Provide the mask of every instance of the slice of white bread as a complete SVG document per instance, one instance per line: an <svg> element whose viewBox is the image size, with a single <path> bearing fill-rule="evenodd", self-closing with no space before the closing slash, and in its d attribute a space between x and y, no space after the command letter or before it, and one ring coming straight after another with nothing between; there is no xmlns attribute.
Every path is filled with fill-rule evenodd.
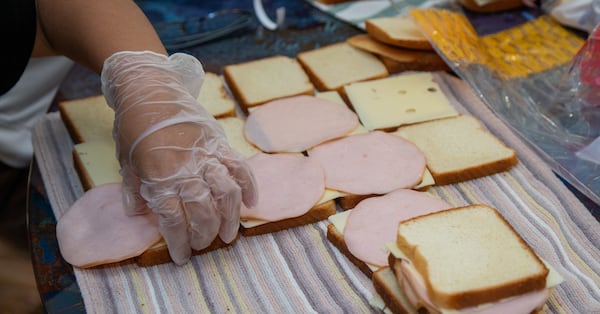
<svg viewBox="0 0 600 314"><path fill-rule="evenodd" d="M107 141L112 140L112 133L114 118L114 112L108 105L103 95L99 95L73 100L67 100L59 102L58 107L61 118L72 139L75 144L99 140Z"/></svg>
<svg viewBox="0 0 600 314"><path fill-rule="evenodd" d="M114 183L121 182L122 178L119 172L120 167L116 155L116 146L112 139L105 140L97 140L73 145L73 157L74 167L84 188L86 191L96 186L107 183ZM232 148L244 156L249 157L261 151L244 139L243 131L244 120L237 117L226 117L217 120L224 130L229 143Z"/></svg>
<svg viewBox="0 0 600 314"><path fill-rule="evenodd" d="M113 125L115 117L114 110L109 107L103 95L99 95L78 99L61 101L58 106L59 112L65 126L72 139L75 144L100 140L101 141L112 141L112 135ZM235 102L227 94L224 88L224 84L220 77L213 73L207 72L198 99L208 112L216 118L222 117L235 116Z"/></svg>
<svg viewBox="0 0 600 314"><path fill-rule="evenodd" d="M518 163L517 153L507 146L484 127L480 121L470 115L460 115L460 116L441 119L400 127L395 133L414 143L425 155L428 169L434 178L436 186L460 182L506 171Z"/></svg>
<svg viewBox="0 0 600 314"><path fill-rule="evenodd" d="M350 84L344 87L346 95L364 127L369 130L377 130L392 131L402 125L417 123L446 117L457 116L458 112L453 107L441 88L435 80L431 72L407 72L402 74L381 79Z"/></svg>
<svg viewBox="0 0 600 314"><path fill-rule="evenodd" d="M216 118L230 117L236 115L235 106L235 102L227 93L224 86L224 83L219 75L211 72L206 72L205 74L204 81L201 88L200 93L197 99L200 104L212 115Z"/></svg>
<svg viewBox="0 0 600 314"><path fill-rule="evenodd" d="M413 21L410 15L399 15L401 16L387 17L381 17L369 19L365 21L365 28L369 36L381 42L391 45L403 48L429 50L433 50L431 45L418 26Z"/></svg>
<svg viewBox="0 0 600 314"><path fill-rule="evenodd" d="M250 107L257 106L269 101L280 98L299 95L314 95L314 87L306 73L295 59L284 56L274 56L256 60L230 65L224 67L224 75L227 85L232 92L239 104L241 109L244 113L248 114Z"/></svg>
<svg viewBox="0 0 600 314"><path fill-rule="evenodd" d="M401 287L395 274L390 267L382 267L374 272L371 278L373 283L374 289L385 304L385 308L383 309L395 314L415 314L419 313L415 307L412 304Z"/></svg>
<svg viewBox="0 0 600 314"><path fill-rule="evenodd" d="M383 63L374 55L370 53L352 46L345 42L341 42L312 50L302 52L297 55L297 58L308 74L311 80L319 91L327 91L336 90L343 95L343 86L353 82L369 80L378 78L387 77L389 74Z"/></svg>
<svg viewBox="0 0 600 314"><path fill-rule="evenodd" d="M415 50L397 47L382 43L365 34L360 34L351 37L346 40L350 45L355 47L377 55L381 60L387 69L389 73L398 73L406 71L448 71L450 69L444 60L435 51Z"/></svg>
<svg viewBox="0 0 600 314"><path fill-rule="evenodd" d="M502 216L497 210L486 205L478 204L446 210L418 217L401 222L398 227L397 246L412 264L428 289L429 298L440 308L459 309L497 301L507 298L545 289L549 269L525 241Z"/></svg>

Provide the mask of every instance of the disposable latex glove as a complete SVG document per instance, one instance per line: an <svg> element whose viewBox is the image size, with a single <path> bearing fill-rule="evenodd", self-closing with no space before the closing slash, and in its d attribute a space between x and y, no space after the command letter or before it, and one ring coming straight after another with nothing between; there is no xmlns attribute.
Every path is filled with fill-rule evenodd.
<svg viewBox="0 0 600 314"><path fill-rule="evenodd" d="M198 250L205 248L218 236L226 243L233 241L237 235L241 202L249 206L256 204L257 196L254 178L243 157L233 150L228 144L223 130L213 117L196 101L204 75L200 62L190 55L178 53L169 57L151 52L119 52L108 58L104 64L102 74L102 89L108 103L115 111L115 119L113 135L117 145L117 153L123 178L123 198L129 215L146 213L150 209L159 216L159 229L167 244L171 257L175 263L182 264L188 261L191 255L191 248Z"/></svg>

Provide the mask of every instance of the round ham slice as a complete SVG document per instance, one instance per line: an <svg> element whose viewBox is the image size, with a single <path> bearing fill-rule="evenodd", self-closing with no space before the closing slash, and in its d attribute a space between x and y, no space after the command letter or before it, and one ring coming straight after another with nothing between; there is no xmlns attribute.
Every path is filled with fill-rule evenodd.
<svg viewBox="0 0 600 314"><path fill-rule="evenodd" d="M384 194L400 188L410 188L416 185L421 181L426 165L425 157L419 149L412 143L400 137L380 131L374 131L369 133L354 135L319 145L309 151L309 157L321 164L325 172L326 182L326 187L348 193L360 195L377 194Z"/></svg>
<svg viewBox="0 0 600 314"><path fill-rule="evenodd" d="M109 263L122 261L139 255L161 239L158 227L158 221L157 216L151 213L143 215L127 216L124 209L120 183L112 183L98 186L88 191L71 206L68 210L59 220L56 227L56 233L60 251L64 259L75 267L86 268Z"/></svg>
<svg viewBox="0 0 600 314"><path fill-rule="evenodd" d="M254 144L265 152L302 152L320 143L346 135L358 127L358 117L346 106L327 100L311 96L302 95L280 99L263 104L249 114L246 120L244 131L248 141Z"/></svg>
<svg viewBox="0 0 600 314"><path fill-rule="evenodd" d="M388 253L383 249L385 244L396 240L398 225L401 221L453 207L442 200L435 198L428 193L405 189L401 189L382 196L369 198L362 201L353 209L349 215L343 232L344 240L351 254L366 263L377 266L387 266Z"/></svg>
<svg viewBox="0 0 600 314"><path fill-rule="evenodd" d="M276 221L301 216L310 210L318 201L324 192L325 187L323 171L319 164L300 154L270 154L260 153L246 160L250 167L255 177L258 189L258 203L252 208L247 208L242 204L241 218L249 220Z"/></svg>

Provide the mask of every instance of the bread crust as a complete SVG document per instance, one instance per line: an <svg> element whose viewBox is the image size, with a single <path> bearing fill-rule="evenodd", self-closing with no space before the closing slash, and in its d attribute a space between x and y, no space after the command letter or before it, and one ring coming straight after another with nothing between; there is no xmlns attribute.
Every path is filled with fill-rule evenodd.
<svg viewBox="0 0 600 314"><path fill-rule="evenodd" d="M465 181L503 172L508 170L519 163L515 152L513 155L505 159L492 162L491 163L475 165L468 168L452 171L442 173L438 173L431 169L429 169L435 181L435 185L446 185Z"/></svg>
<svg viewBox="0 0 600 314"><path fill-rule="evenodd" d="M397 314L404 314L413 313L416 311L408 311L395 294L386 284L383 279L383 273L388 271L392 271L391 267L385 266L373 272L372 280L374 288L377 293L383 300L386 306L392 313Z"/></svg>
<svg viewBox="0 0 600 314"><path fill-rule="evenodd" d="M155 245L144 252L140 255L132 259L138 266L143 267L148 267L157 265L167 263L173 262L169 254L166 242L162 241ZM236 242L237 238L230 243L226 243L217 236L209 246L201 250L192 250L192 256L199 255L222 248L228 247L232 245Z"/></svg>
<svg viewBox="0 0 600 314"><path fill-rule="evenodd" d="M425 39L423 40L415 40L394 38L384 29L382 29L379 25L369 20L365 20L365 29L369 36L383 43L398 47L410 49L423 50L427 50L431 51L433 49L429 41Z"/></svg>
<svg viewBox="0 0 600 314"><path fill-rule="evenodd" d="M350 82L341 83L337 85L329 85L321 79L317 70L313 68L308 60L306 60L306 56L313 53L318 50L323 49L333 49L337 46L347 44L344 42L339 42L331 45L312 50L301 52L296 57L302 67L308 75L311 81L314 85L319 91L336 91L342 95L342 98L345 93L343 87L348 84L361 81L365 81L377 79L382 78L389 76L389 72L385 71L378 74L363 77L363 78Z"/></svg>
<svg viewBox="0 0 600 314"><path fill-rule="evenodd" d="M248 228L241 226L240 233L245 236L252 236L275 232L291 228L309 224L324 220L336 213L335 201L331 200L320 204L316 205L303 215L297 217L285 219L284 220L271 222L254 227Z"/></svg>
<svg viewBox="0 0 600 314"><path fill-rule="evenodd" d="M364 50L374 54L379 57L389 73L398 73L406 71L446 71L451 70L446 63L435 51L416 50L412 50L396 47L377 41L365 34L353 36L347 39L348 43L356 48Z"/></svg>
<svg viewBox="0 0 600 314"><path fill-rule="evenodd" d="M530 292L544 289L546 285L546 278L549 271L531 248L508 222L504 218L495 208L493 212L497 217L515 236L523 248L529 252L542 271L527 277L500 285L492 286L485 288L466 291L461 293L447 294L437 290L432 284L428 276L428 264L426 258L419 253L421 252L407 242L398 234L397 241L398 247L410 258L414 266L422 276L424 280L432 302L442 307L452 309L459 309L497 301L506 298L520 295ZM467 210L476 207L492 207L478 204L458 207L409 219L401 223L404 224L409 224L415 220L434 215L441 215L453 211Z"/></svg>
<svg viewBox="0 0 600 314"><path fill-rule="evenodd" d="M522 0L507 0L495 1L491 3L481 6L477 4L474 0L458 0L458 2L468 9L475 12L486 13L491 13L509 10L518 8L524 6Z"/></svg>
<svg viewBox="0 0 600 314"><path fill-rule="evenodd" d="M327 226L327 239L344 255L367 276L370 278L373 276L373 272L369 266L364 262L352 255L347 246L344 240L343 233L338 230L332 223Z"/></svg>
<svg viewBox="0 0 600 314"><path fill-rule="evenodd" d="M369 194L367 195L349 195L338 198L338 203L343 210L348 210L354 208L359 203L363 200L372 197L377 196L379 195L373 194Z"/></svg>
<svg viewBox="0 0 600 314"><path fill-rule="evenodd" d="M247 115L249 114L249 108L261 105L265 103L279 98L296 96L303 95L307 95L311 96L314 95L314 89L312 84L308 84L306 89L295 93L291 93L284 95L283 94L279 97L274 97L266 98L262 100L253 102L248 99L244 93L243 88L235 79L235 75L232 71L234 66L238 66L241 64L235 64L223 67L223 73L226 84L229 89L237 101L243 113ZM259 62L265 62L267 59L260 59L243 63L244 65L251 64ZM284 56L276 55L268 58L280 58Z"/></svg>
<svg viewBox="0 0 600 314"><path fill-rule="evenodd" d="M384 56L379 56L380 60L383 62L389 73L394 74L400 73L408 71L425 71L430 72L443 71L450 72L451 70L449 66L441 59L432 58L432 60L427 60L430 59L426 57L414 63L406 63L400 62Z"/></svg>

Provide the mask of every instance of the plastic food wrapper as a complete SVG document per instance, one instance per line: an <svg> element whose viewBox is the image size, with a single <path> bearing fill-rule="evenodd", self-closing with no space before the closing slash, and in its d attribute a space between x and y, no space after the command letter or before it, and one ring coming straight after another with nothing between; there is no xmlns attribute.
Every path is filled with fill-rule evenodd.
<svg viewBox="0 0 600 314"><path fill-rule="evenodd" d="M565 28L550 16L542 16L517 26L485 36L479 36L463 12L450 9L413 9L408 11L437 51L446 61L455 73L467 82L496 115L511 127L539 152L557 174L595 202L600 204L600 140L596 139L600 136L600 33L597 27L587 40Z"/></svg>

